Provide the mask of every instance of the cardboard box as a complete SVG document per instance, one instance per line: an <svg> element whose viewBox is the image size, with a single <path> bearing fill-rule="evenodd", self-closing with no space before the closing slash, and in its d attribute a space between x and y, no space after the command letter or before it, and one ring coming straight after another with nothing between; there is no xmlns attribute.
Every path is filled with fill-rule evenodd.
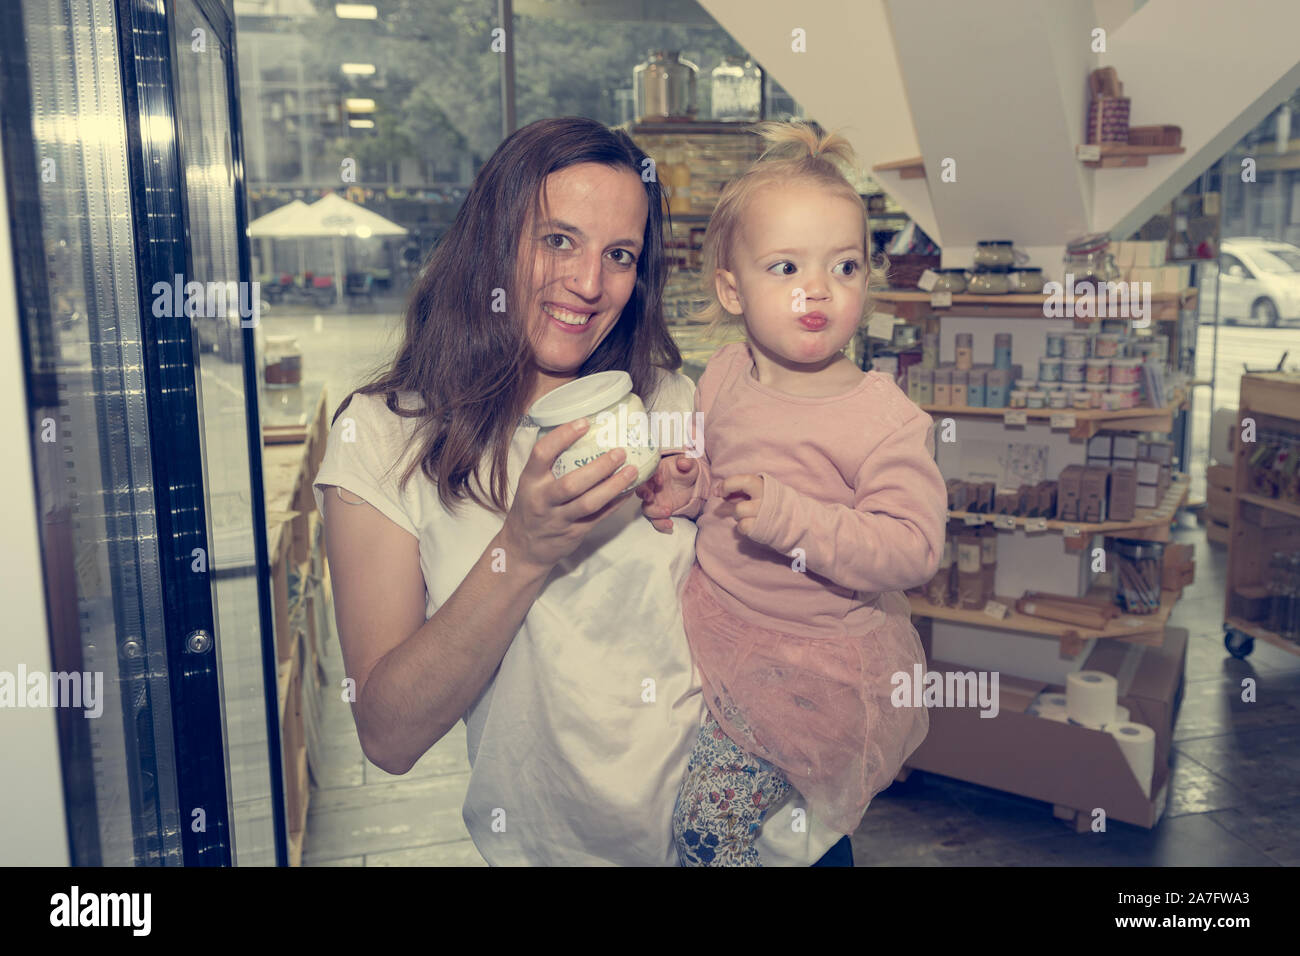
<svg viewBox="0 0 1300 956"><path fill-rule="evenodd" d="M1178 543L1170 543L1165 546L1162 562L1162 590L1179 590L1193 584L1195 567L1194 556L1194 548L1190 545Z"/></svg>
<svg viewBox="0 0 1300 956"><path fill-rule="evenodd" d="M1044 480L1035 487L1035 496L1036 502L1033 514L1040 517L1052 517L1056 514L1057 502L1057 482L1049 480Z"/></svg>
<svg viewBox="0 0 1300 956"><path fill-rule="evenodd" d="M1019 495L1018 491L1010 491L1008 492L998 492L995 497L994 511L998 514L1016 514L1019 506Z"/></svg>
<svg viewBox="0 0 1300 956"><path fill-rule="evenodd" d="M1097 457L1109 459L1112 454L1112 435L1107 433L1100 433L1088 439L1087 446L1087 455L1090 457Z"/></svg>
<svg viewBox="0 0 1300 956"><path fill-rule="evenodd" d="M1137 458L1138 440L1135 435L1114 435L1112 444L1111 459L1135 460Z"/></svg>
<svg viewBox="0 0 1300 956"><path fill-rule="evenodd" d="M1077 521L1082 475L1085 467L1078 465L1069 465L1062 469L1058 477L1058 491L1056 517L1060 520Z"/></svg>
<svg viewBox="0 0 1300 956"><path fill-rule="evenodd" d="M1167 293L1180 291L1182 287L1181 270L1179 266L1162 266L1159 271L1160 285L1153 287L1153 291L1158 291Z"/></svg>
<svg viewBox="0 0 1300 956"><path fill-rule="evenodd" d="M1082 475L1079 504L1079 520L1090 523L1105 522L1109 476L1109 469L1086 467Z"/></svg>
<svg viewBox="0 0 1300 956"><path fill-rule="evenodd" d="M1131 468L1117 467L1110 471L1110 490L1108 500L1109 520L1120 521L1129 521L1135 517L1137 486L1137 471Z"/></svg>
<svg viewBox="0 0 1300 956"><path fill-rule="evenodd" d="M1139 459L1135 463L1138 483L1143 484L1158 485L1160 480L1160 467L1158 463Z"/></svg>
<svg viewBox="0 0 1300 956"><path fill-rule="evenodd" d="M972 494L970 483L958 479L950 479L946 482L948 497L948 507L950 511L966 511Z"/></svg>
<svg viewBox="0 0 1300 956"><path fill-rule="evenodd" d="M1158 490L1155 485L1141 484L1136 485L1135 507L1141 509L1148 509L1156 507L1160 499Z"/></svg>
<svg viewBox="0 0 1300 956"><path fill-rule="evenodd" d="M998 716L986 719L978 707L931 707L929 735L905 766L940 774L1082 812L1075 826L1088 826L1093 807L1104 807L1109 818L1148 828L1154 827L1164 812L1168 794L1172 732L1182 698L1188 632L1180 628L1166 628L1163 646L1151 647L1099 640L1081 666L1120 676L1132 673L1117 702L1130 709L1130 720L1152 727L1157 742L1150 796L1145 796L1111 734L1025 714L1025 710L1038 694L1049 689L1063 692L1063 686L999 673ZM934 657L927 668L938 673L967 673L968 669Z"/></svg>
<svg viewBox="0 0 1300 956"><path fill-rule="evenodd" d="M1141 441L1138 457L1157 462L1164 465L1171 465L1173 458L1173 442L1162 440Z"/></svg>

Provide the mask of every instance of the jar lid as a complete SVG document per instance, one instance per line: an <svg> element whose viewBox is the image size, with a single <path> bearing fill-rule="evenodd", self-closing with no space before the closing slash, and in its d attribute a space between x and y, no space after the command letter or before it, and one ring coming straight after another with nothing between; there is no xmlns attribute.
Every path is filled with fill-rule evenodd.
<svg viewBox="0 0 1300 956"><path fill-rule="evenodd" d="M613 370L585 376L560 386L541 398L530 407L528 415L539 427L554 427L597 412L606 408L632 392L632 380L627 371Z"/></svg>

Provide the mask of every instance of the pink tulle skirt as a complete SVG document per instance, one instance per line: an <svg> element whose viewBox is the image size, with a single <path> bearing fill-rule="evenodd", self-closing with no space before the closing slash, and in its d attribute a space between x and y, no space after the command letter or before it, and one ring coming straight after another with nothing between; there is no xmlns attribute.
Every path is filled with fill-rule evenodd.
<svg viewBox="0 0 1300 956"><path fill-rule="evenodd" d="M924 665L924 652L911 621L906 599L892 592L880 595L881 623L868 633L847 637L809 638L760 627L734 616L717 601L698 563L689 574L682 596L685 630L703 686L706 706L730 738L742 749L779 767L804 797L809 811L825 824L847 835L855 831L871 799L891 782L928 733L929 717L925 707L893 706L893 675L901 671L911 679L914 664Z"/></svg>

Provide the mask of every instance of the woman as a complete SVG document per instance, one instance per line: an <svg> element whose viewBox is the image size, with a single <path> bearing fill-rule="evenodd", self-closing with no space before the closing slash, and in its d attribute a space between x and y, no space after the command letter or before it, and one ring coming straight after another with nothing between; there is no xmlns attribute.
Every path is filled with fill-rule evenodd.
<svg viewBox="0 0 1300 956"><path fill-rule="evenodd" d="M366 757L389 773L404 773L459 720L465 720L472 771L462 815L480 853L491 864L674 864L670 822L674 800L703 712L682 625L678 594L693 559L693 525L675 518L675 534L659 534L643 516L618 450L556 480L550 472L555 458L582 433L571 423L540 438L524 413L541 396L575 377L609 369L625 369L650 410L691 412L694 392L663 320L662 200L652 164L628 137L587 119L541 120L509 136L488 162L410 296L404 341L390 370L342 403L314 489L323 514L344 665L355 686L354 718ZM835 842L835 834L802 813L797 798L773 815L759 846L765 862L806 866Z"/></svg>

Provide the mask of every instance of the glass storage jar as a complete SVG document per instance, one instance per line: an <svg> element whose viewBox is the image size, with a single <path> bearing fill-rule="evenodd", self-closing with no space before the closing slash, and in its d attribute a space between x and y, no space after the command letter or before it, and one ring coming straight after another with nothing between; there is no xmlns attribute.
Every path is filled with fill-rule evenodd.
<svg viewBox="0 0 1300 956"><path fill-rule="evenodd" d="M1012 240L997 240L995 241L978 241L974 255L974 264L977 268L1000 267L1010 267L1015 261Z"/></svg>
<svg viewBox="0 0 1300 956"><path fill-rule="evenodd" d="M627 454L626 463L637 468L637 478L624 494L649 479L658 467L660 452L642 401L632 390L632 378L626 371L607 371L585 376L560 386L541 398L531 406L527 414L540 429L539 439L556 427L586 416L590 422L588 428L576 441L561 453L552 466L552 473L558 478L583 466L615 448L623 448Z"/></svg>
<svg viewBox="0 0 1300 956"><path fill-rule="evenodd" d="M753 61L743 56L727 55L711 73L712 87L711 97L712 119L719 121L756 122L761 118L761 95L762 73Z"/></svg>

